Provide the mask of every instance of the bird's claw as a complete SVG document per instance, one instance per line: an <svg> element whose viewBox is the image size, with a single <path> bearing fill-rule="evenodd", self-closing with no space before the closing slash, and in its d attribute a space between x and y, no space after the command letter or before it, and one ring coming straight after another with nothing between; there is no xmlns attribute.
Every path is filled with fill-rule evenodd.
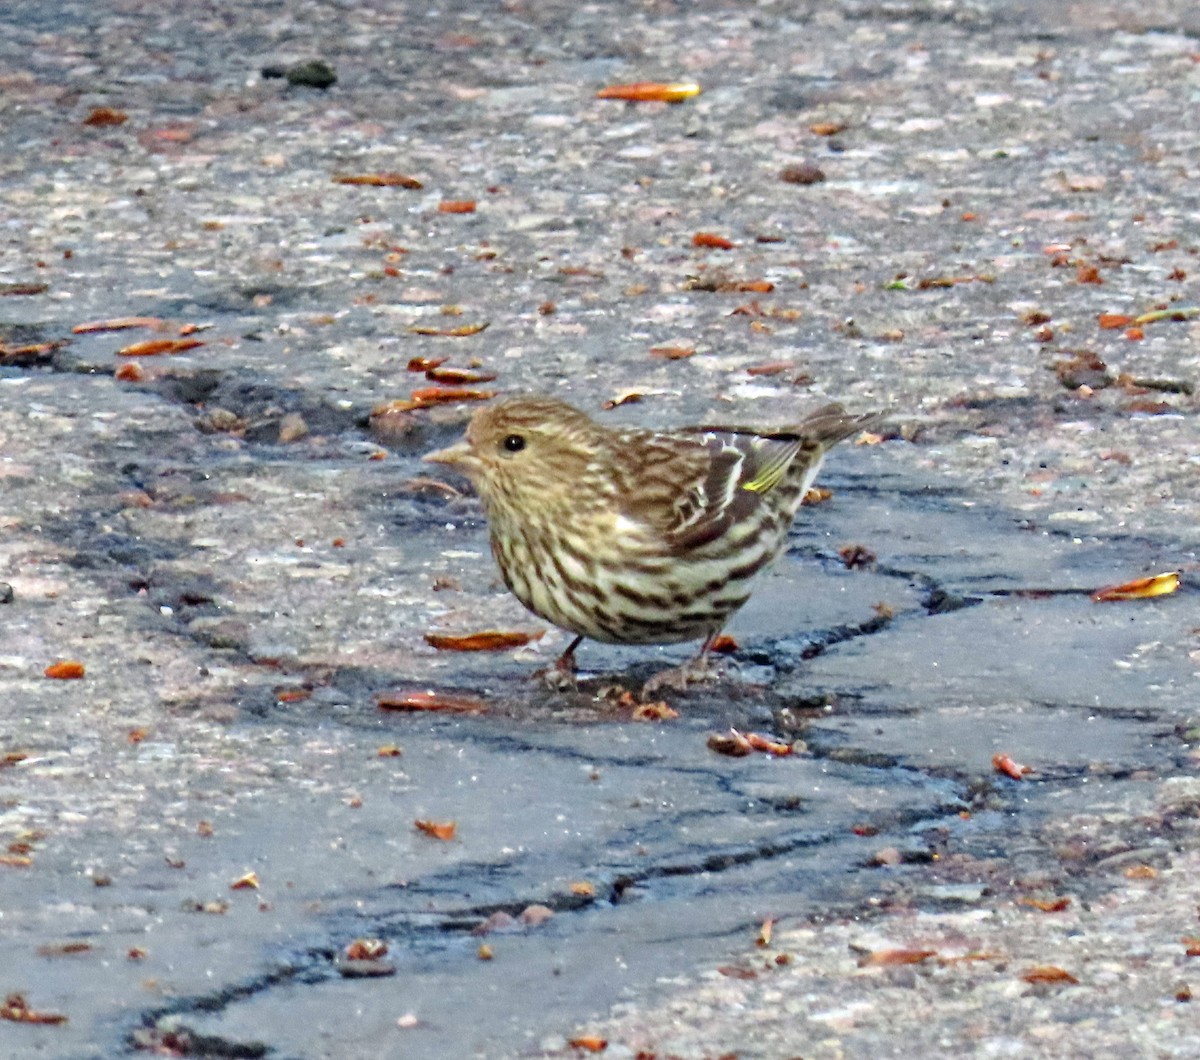
<svg viewBox="0 0 1200 1060"><path fill-rule="evenodd" d="M641 693L642 702L646 702L661 689L665 689L677 692L686 692L690 685L716 680L718 674L705 657L691 660L680 666L667 669L652 676L644 683Z"/></svg>

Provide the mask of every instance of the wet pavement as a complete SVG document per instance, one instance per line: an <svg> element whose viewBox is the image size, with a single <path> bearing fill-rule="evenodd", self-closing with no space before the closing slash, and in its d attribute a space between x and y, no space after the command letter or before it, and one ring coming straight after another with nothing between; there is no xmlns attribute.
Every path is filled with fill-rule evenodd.
<svg viewBox="0 0 1200 1060"><path fill-rule="evenodd" d="M1 14L0 498L0 669L0 990L69 1020L53 1027L0 1022L3 1055L111 1058L188 1027L196 1055L297 1057L573 1055L569 1036L634 1009L650 1024L711 968L741 961L765 918L811 931L906 914L1005 913L1021 895L1068 889L1081 904L1110 901L1116 865L1168 865L1189 847L1148 809L1195 766L1197 560L1194 315L1148 323L1140 340L1097 316L1195 305L1197 21L1187 5L857 4L574 7L275 4L210 6L185 18L131 2L12 6ZM614 696L692 650L583 646L581 691L556 695L529 678L567 643L554 629L515 652L436 652L425 633L546 629L499 586L478 503L459 480L430 481L419 456L459 433L471 406L377 410L432 383L410 359L496 374L486 389L552 391L615 422L784 421L826 399L895 411L880 444L840 446L821 475L831 498L801 511L788 552L735 620L721 681L667 697L679 718L638 722ZM743 1026L732 1041L743 1056L880 1055L877 1040L778 1039ZM687 76L704 83L700 97L674 107L593 100L603 83ZM1094 588L1169 569L1183 572L1180 592L1156 600L1096 604ZM319 53L340 72L329 91L285 86L259 69ZM474 715L381 710L378 696L428 690L473 697ZM793 756L722 757L706 741L731 727L796 744ZM354 938L383 938L395 975L348 978L339 955ZM711 1011L662 1055L702 1056L724 1017ZM404 171L423 189L335 185L334 176ZM202 341L176 355L128 357L117 350L160 336ZM779 180L779 170L805 160L826 172L810 187ZM85 321L152 316L159 326L75 332ZM58 658L84 662L82 681L42 676ZM1034 768L1019 782L994 772L996 753ZM696 231L723 232L732 251L693 247ZM449 842L419 832L415 820L456 823ZM1101 807L1113 808L1106 830L1074 827ZM632 388L643 400L601 413L600 403ZM126 115L121 124L84 124L102 106ZM487 324L461 338L408 331ZM438 202L471 198L476 213L445 213ZM672 361L649 350L683 344L696 354ZM479 934L497 912L517 923Z"/></svg>

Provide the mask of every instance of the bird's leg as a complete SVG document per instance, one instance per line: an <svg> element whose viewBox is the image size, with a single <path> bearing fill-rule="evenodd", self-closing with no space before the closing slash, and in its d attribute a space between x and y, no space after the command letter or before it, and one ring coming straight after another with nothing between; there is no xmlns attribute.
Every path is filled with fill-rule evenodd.
<svg viewBox="0 0 1200 1060"><path fill-rule="evenodd" d="M671 668L654 675L644 683L641 695L642 701L647 701L652 694L663 688L667 688L682 692L686 690L689 684L710 680L716 676L709 665L709 653L720 634L719 629L710 633L705 639L697 656L680 666Z"/></svg>
<svg viewBox="0 0 1200 1060"><path fill-rule="evenodd" d="M576 686L576 675L577 666L575 655L575 650L584 639L584 635L577 635L552 666L535 672L534 677L540 679L550 688L557 691L573 690Z"/></svg>

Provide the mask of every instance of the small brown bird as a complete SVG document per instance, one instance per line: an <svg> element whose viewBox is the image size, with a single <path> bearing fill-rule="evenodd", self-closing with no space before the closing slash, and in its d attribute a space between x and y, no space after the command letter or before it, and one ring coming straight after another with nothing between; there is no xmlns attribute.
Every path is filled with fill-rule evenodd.
<svg viewBox="0 0 1200 1060"><path fill-rule="evenodd" d="M554 667L564 676L575 671L575 650L584 638L620 644L659 644L705 638L698 658L678 672L683 679L703 668L708 650L731 615L749 599L752 577L776 558L784 546L793 518L830 447L876 421L877 415L852 416L837 404L822 407L794 426L779 430L722 426L689 426L666 431L604 427L568 404L546 396L512 397L475 412L463 441L426 456L425 460L456 467L472 481L486 507L492 550L507 586L530 611L576 635ZM653 685L671 683L661 674Z"/></svg>

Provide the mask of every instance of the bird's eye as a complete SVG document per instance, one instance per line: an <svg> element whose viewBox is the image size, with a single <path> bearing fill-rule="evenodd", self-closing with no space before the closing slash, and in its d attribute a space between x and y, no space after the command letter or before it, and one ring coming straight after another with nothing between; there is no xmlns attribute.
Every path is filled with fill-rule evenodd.
<svg viewBox="0 0 1200 1060"><path fill-rule="evenodd" d="M519 452L525 448L526 443L524 437L518 434L510 434L503 439L503 448L509 452L514 453Z"/></svg>

